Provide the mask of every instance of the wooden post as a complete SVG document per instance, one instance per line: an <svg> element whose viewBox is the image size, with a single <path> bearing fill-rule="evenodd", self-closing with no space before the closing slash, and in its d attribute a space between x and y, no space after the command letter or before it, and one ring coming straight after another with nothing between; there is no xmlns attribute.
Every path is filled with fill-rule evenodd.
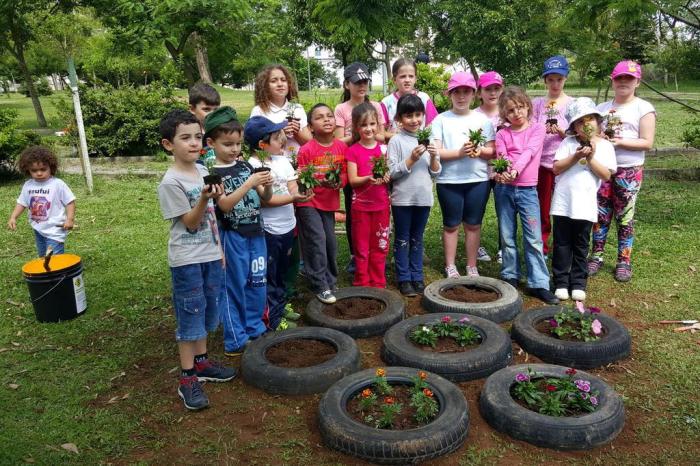
<svg viewBox="0 0 700 466"><path fill-rule="evenodd" d="M70 84L79 136L79 149L83 171L85 178L89 194L93 193L93 182L84 126L79 94L77 74L72 56L69 56L67 60Z"/></svg>

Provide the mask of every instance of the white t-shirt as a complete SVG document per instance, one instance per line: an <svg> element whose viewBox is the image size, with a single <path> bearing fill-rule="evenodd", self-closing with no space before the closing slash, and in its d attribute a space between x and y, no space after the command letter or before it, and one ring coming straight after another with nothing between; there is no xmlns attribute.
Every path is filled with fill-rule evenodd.
<svg viewBox="0 0 700 466"><path fill-rule="evenodd" d="M296 225L296 220L292 203L281 206L271 207L263 207L261 209L265 231L273 235L282 235L294 229ZM271 174L273 182L272 187L273 195L286 195L290 194L287 183L297 179L295 171L286 156L276 155L272 155L270 161L265 164L271 168ZM261 162L256 157L252 157L247 161L255 168L262 166Z"/></svg>
<svg viewBox="0 0 700 466"><path fill-rule="evenodd" d="M66 220L65 206L75 200L75 196L65 182L55 177L51 177L47 180L40 182L30 179L24 183L16 203L28 209L28 216L31 227L43 236L52 240L64 243L68 232L62 228Z"/></svg>
<svg viewBox="0 0 700 466"><path fill-rule="evenodd" d="M468 141L470 131L481 129L486 142L493 141L495 137L494 129L490 120L485 114L472 111L465 115L458 115L449 110L437 116L431 124L431 141L440 140L444 149L458 149ZM442 170L435 183L455 184L484 181L488 180L488 162L481 158L474 158L467 157L454 160L441 160Z"/></svg>
<svg viewBox="0 0 700 466"><path fill-rule="evenodd" d="M582 165L577 162L567 170L555 177L555 186L550 211L551 215L565 216L574 219L585 220L595 223L598 218L597 192L601 184L601 180L591 170L588 164ZM596 145L596 151L593 158L613 172L617 169L614 146L608 140L600 139ZM554 157L555 161L564 159L574 154L580 145L574 136L569 136L562 141Z"/></svg>
<svg viewBox="0 0 700 466"><path fill-rule="evenodd" d="M620 137L624 139L638 139L640 135L639 131L640 121L642 117L650 113L656 113L652 104L638 97L630 102L622 105L615 104L614 101L606 102L597 106L598 110L605 115L611 108L615 109L617 115L620 119L622 123ZM643 165L645 160L645 151L636 151L619 148L615 149L618 167L630 167Z"/></svg>
<svg viewBox="0 0 700 466"><path fill-rule="evenodd" d="M266 117L274 123L281 123L286 121L287 113L290 103L288 100L281 108L271 103L269 103L269 112L263 112L261 108L257 105L252 109L250 117L259 116ZM300 104L296 104L294 111L294 118L299 118L300 129L304 129L308 125L307 116L303 108ZM300 145L294 138L287 138L287 142L285 148L285 154L288 158L292 152L298 153Z"/></svg>

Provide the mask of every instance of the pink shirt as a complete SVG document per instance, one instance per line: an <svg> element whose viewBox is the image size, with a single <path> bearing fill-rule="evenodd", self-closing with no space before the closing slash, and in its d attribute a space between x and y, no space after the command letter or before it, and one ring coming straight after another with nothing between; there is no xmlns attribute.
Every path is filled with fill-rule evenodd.
<svg viewBox="0 0 700 466"><path fill-rule="evenodd" d="M379 211L389 209L389 199L388 184L374 185L368 182L361 187L353 188L352 208L361 211ZM372 158L377 157L387 158L383 153L381 144L377 144L371 149L366 148L358 142L349 147L346 153L346 158L347 162L354 162L357 166L357 174L359 177L371 175L373 166Z"/></svg>
<svg viewBox="0 0 700 466"><path fill-rule="evenodd" d="M349 100L336 106L334 113L336 122L336 126L340 126L344 128L344 136L352 136L352 111L354 107L351 104ZM376 109L378 116L378 122L380 129L385 127L384 113L380 103L373 101L369 101Z"/></svg>
<svg viewBox="0 0 700 466"><path fill-rule="evenodd" d="M541 166L551 169L553 166L554 156L563 139L557 134L549 134L545 133L542 154L540 161ZM546 106L551 99L544 97L539 97L532 100L533 110L533 114L532 121L544 124L548 118L546 114ZM566 118L566 110L573 98L568 97L564 104L556 106L557 115L552 117L557 119L559 128L566 130L569 124Z"/></svg>
<svg viewBox="0 0 700 466"><path fill-rule="evenodd" d="M496 146L497 154L504 154L506 158L511 160L512 168L518 172L518 177L511 184L517 186L536 186L538 182L538 173L545 132L545 126L539 123L531 122L529 126L523 130L515 131L509 127L505 127L496 134Z"/></svg>
<svg viewBox="0 0 700 466"><path fill-rule="evenodd" d="M384 118L386 125L386 129L390 129L395 132L400 129L398 124L395 119L398 101L400 97L396 91L382 99L381 104ZM426 93L414 90L413 94L419 97L423 103L425 108L424 122L421 126L421 128L429 126L438 114L438 112L431 99Z"/></svg>
<svg viewBox="0 0 700 466"><path fill-rule="evenodd" d="M298 172L301 172L306 165L313 164L316 169L316 176L319 180L323 180L330 166L331 161L342 164L341 186L345 185L347 177L345 158L347 147L342 141L335 138L331 146L323 146L314 139L312 139L300 148L298 155ZM340 206L339 195L339 189L331 189L327 187L319 186L314 188L315 195L309 202L299 203L295 205L299 207L313 207L319 210L326 211L334 211L338 210Z"/></svg>

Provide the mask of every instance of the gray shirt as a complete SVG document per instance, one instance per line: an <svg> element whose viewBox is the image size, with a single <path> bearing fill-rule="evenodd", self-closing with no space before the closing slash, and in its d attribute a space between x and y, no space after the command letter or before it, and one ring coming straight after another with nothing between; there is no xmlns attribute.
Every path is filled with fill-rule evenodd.
<svg viewBox="0 0 700 466"><path fill-rule="evenodd" d="M207 169L201 165L196 165L199 173L196 177L181 172L171 167L167 171L158 187L158 194L163 218L171 220L170 235L168 246L168 264L172 267L208 262L222 259L213 201L209 200L206 211L195 230L188 230L181 219L184 214L188 213L198 201L204 184L203 176L208 174Z"/></svg>
<svg viewBox="0 0 700 466"><path fill-rule="evenodd" d="M433 179L438 176L442 169L440 164L436 172L430 171L430 155L426 150L418 161L409 169L405 163L410 157L413 150L418 144L416 136L404 130L402 130L390 139L388 146L388 161L392 183L391 200L392 205L399 206L432 206L434 202L433 197Z"/></svg>

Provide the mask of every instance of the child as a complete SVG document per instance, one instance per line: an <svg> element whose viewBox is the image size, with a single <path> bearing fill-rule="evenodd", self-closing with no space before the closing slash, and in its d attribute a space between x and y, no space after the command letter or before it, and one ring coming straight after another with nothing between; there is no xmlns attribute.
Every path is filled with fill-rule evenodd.
<svg viewBox="0 0 700 466"><path fill-rule="evenodd" d="M565 136L565 132L568 125L566 117L566 110L572 99L564 93L564 87L569 71L569 65L565 57L560 54L547 59L544 63L544 69L542 75L547 92L547 96L533 99L533 121L544 124L546 128L538 176L537 190L540 207L541 232L543 244L543 251L546 260L549 251L549 237L551 232L550 211L555 175L552 168L554 155Z"/></svg>
<svg viewBox="0 0 700 466"><path fill-rule="evenodd" d="M505 89L499 100L500 116L511 125L502 129L496 134L496 151L510 161L511 165L508 171L494 176L498 184L495 189L495 195L503 255L501 270L501 278L517 288L520 275L520 265L516 239L517 227L516 214L520 216L523 235L528 291L531 295L549 304L556 304L560 301L549 291L549 275L542 250L539 204L536 191L538 170L545 130L544 124L530 123L532 112L531 101L522 89L512 86Z"/></svg>
<svg viewBox="0 0 700 466"><path fill-rule="evenodd" d="M401 122L395 118L397 109L398 100L404 95L410 94L419 96L425 108L423 126L429 126L438 113L432 101L428 95L415 89L417 70L416 63L412 60L403 57L396 60L392 66L392 79L396 87L396 91L382 99L381 103L382 107L383 115L387 129L394 133L400 129L398 125Z"/></svg>
<svg viewBox="0 0 700 466"><path fill-rule="evenodd" d="M220 106L221 100L218 91L208 84L200 82L191 87L188 92L189 107L189 111L196 116L203 128L204 126L204 121L207 115L218 108Z"/></svg>
<svg viewBox="0 0 700 466"><path fill-rule="evenodd" d="M571 134L561 144L555 154L553 168L556 180L551 206L554 229L554 237L552 265L556 297L561 300L569 299L569 288L573 300L584 301L586 297L587 256L592 225L597 219L597 208L596 193L602 180L607 181L616 169L615 153L612 144L599 136L602 116L591 99L584 97L573 100L568 107L566 119L571 122L566 133ZM590 139L586 132L590 133Z"/></svg>
<svg viewBox="0 0 700 466"><path fill-rule="evenodd" d="M324 177L331 163L340 165L342 170L340 183L334 185L324 181L321 185L314 188L314 197L307 201L296 202L297 219L299 223L299 233L306 273L313 291L322 303L333 304L337 300L333 294L335 289L338 275L336 260L337 247L335 233L335 212L339 207L339 190L346 180L345 155L347 147L342 141L334 137L336 122L333 112L326 104L315 104L309 112L308 117L313 139L300 148L298 159L300 173L308 165L314 165L319 177Z"/></svg>
<svg viewBox="0 0 700 466"><path fill-rule="evenodd" d="M433 202L433 180L439 175L442 168L434 145L430 143L427 148L416 140L416 133L421 127L424 120L425 108L421 99L413 94L406 94L399 99L396 109L396 117L401 129L388 143L388 160L392 184L391 200L395 231L394 250L395 267L399 290L405 296L413 296L424 291L423 258L423 236Z"/></svg>
<svg viewBox="0 0 700 466"><path fill-rule="evenodd" d="M187 409L196 410L208 407L209 401L200 384L201 381L224 382L235 378L236 371L209 360L207 353L207 334L219 326L218 299L222 281L222 257L212 200L222 196L223 185L204 185L203 176L208 174L206 168L196 163L202 144L201 125L192 113L177 109L166 114L160 123L161 143L174 156L174 164L167 171L158 187L158 194L163 217L171 222L168 250L168 260L172 276L173 304L177 324L176 337L180 359L181 373L178 393Z"/></svg>
<svg viewBox="0 0 700 466"><path fill-rule="evenodd" d="M621 123L611 140L615 149L618 168L609 181L603 182L598 193L598 220L593 229L593 241L592 254L588 263L589 276L595 275L602 265L604 248L610 225L614 214L617 223L618 245L617 263L615 269L615 280L626 283L632 278L631 255L634 237L634 216L637 196L642 183L645 152L653 147L655 134L656 116L654 107L648 102L635 96L635 90L640 85L642 74L641 66L633 61L626 60L618 63L611 73L612 85L615 96L613 100L599 105L598 109L605 114L613 114Z"/></svg>
<svg viewBox="0 0 700 466"><path fill-rule="evenodd" d="M353 250L355 254L355 271L353 285L386 288L385 262L388 251L390 230L389 215L389 201L387 185L389 181L389 172L376 179L373 174L374 160L385 158L384 147L376 141L376 135L379 129L379 118L376 109L370 104L366 102L355 107L352 112L353 130L353 138L356 142L346 152L348 181L353 187L352 211L353 232Z"/></svg>
<svg viewBox="0 0 700 466"><path fill-rule="evenodd" d="M445 273L448 278L460 277L456 264L456 255L460 223L465 230L465 245L467 260L467 276L478 276L477 261L477 253L480 242L481 225L489 193L488 165L486 161L494 156L494 127L484 114L470 111L470 107L476 91L476 83L470 72L456 72L450 78L446 92L452 103L451 109L437 116L431 126L432 132L431 136L442 164L442 169L437 179L436 189L443 217L443 239L445 263ZM468 139L470 132L480 130L485 142L483 146L478 146Z"/></svg>
<svg viewBox="0 0 700 466"><path fill-rule="evenodd" d="M75 214L75 197L65 182L55 176L58 166L57 156L48 148L43 146L30 146L21 153L18 165L21 172L30 177L24 184L13 211L8 221L9 230L16 230L16 221L25 209L29 209L28 218L34 233L37 250L40 257L46 256L48 247L55 254L63 254L65 241L68 231L73 230Z"/></svg>
<svg viewBox="0 0 700 466"><path fill-rule="evenodd" d="M284 153L286 142L285 130L288 122L275 123L262 116L254 116L249 119L245 127L245 140L252 152L261 151L269 155L269 161L263 163L257 156L251 156L249 163L256 169L263 167L269 168L272 181L272 197L268 200L263 200L262 214L267 252L267 297L269 312L269 329L280 330L297 327L285 319L285 307L287 303L285 284L285 276L288 268L295 236L296 219L294 213L293 203L307 201L310 197L298 193L295 171Z"/></svg>
<svg viewBox="0 0 700 466"><path fill-rule="evenodd" d="M221 241L225 262L223 281L224 285L221 295L221 309L224 331L224 350L227 357L240 355L248 341L256 338L266 331L263 316L266 306L266 261L267 255L260 209L260 199L268 200L272 197L270 172L256 173L248 162L239 159L243 130L231 107L224 106L209 114L205 120L206 140L215 153L216 161L213 172L221 176L224 193L217 199L216 212L221 232Z"/></svg>

